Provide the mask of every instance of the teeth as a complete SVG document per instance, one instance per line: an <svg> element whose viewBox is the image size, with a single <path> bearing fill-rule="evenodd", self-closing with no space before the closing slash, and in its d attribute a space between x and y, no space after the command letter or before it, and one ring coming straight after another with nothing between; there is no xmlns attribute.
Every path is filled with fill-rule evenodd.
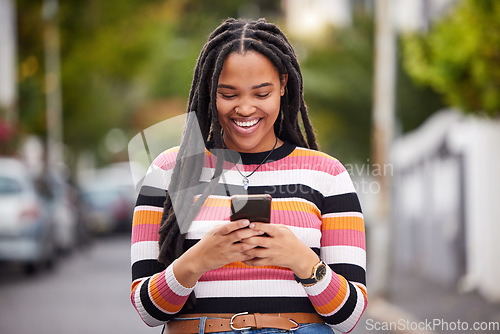
<svg viewBox="0 0 500 334"><path fill-rule="evenodd" d="M233 120L238 126L243 127L250 127L258 123L260 119L254 119L254 120L246 122L244 122Z"/></svg>

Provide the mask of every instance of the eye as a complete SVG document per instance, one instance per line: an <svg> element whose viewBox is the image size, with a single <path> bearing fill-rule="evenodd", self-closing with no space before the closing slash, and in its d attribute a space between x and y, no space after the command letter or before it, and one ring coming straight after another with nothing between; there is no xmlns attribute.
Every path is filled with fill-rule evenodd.
<svg viewBox="0 0 500 334"><path fill-rule="evenodd" d="M259 98L264 98L268 97L271 93L272 92L268 92L266 93L261 94L257 94L255 95Z"/></svg>
<svg viewBox="0 0 500 334"><path fill-rule="evenodd" d="M227 94L219 92L219 94L222 98L227 99L232 99L236 97L236 94Z"/></svg>

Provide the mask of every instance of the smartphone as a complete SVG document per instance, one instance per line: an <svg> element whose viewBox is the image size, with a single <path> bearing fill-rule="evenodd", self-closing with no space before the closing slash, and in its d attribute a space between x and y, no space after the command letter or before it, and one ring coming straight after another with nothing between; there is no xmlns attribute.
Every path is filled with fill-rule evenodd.
<svg viewBox="0 0 500 334"><path fill-rule="evenodd" d="M251 222L259 222L270 223L271 209L271 203L272 199L271 195L267 194L260 194L256 195L233 195L231 198L231 213L230 220L233 221L241 219L247 219Z"/></svg>

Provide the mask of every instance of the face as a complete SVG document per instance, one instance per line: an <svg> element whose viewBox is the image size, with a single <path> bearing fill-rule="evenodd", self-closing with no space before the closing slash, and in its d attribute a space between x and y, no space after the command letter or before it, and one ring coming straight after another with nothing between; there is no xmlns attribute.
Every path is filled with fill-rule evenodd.
<svg viewBox="0 0 500 334"><path fill-rule="evenodd" d="M224 131L223 138L227 148L240 152L253 153L271 150L275 144L276 138L274 131L274 124L280 112L280 100L285 90L287 75L280 76L278 70L266 56L254 51L249 51L244 54L232 53L225 60L219 79L217 89L217 108L220 123ZM283 143L278 140L278 144Z"/></svg>

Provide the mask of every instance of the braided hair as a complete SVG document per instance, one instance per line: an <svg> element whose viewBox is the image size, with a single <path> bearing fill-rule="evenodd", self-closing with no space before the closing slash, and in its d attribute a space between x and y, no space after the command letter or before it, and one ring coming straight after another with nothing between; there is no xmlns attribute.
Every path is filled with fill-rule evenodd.
<svg viewBox="0 0 500 334"><path fill-rule="evenodd" d="M303 95L303 80L298 61L294 51L287 38L278 27L261 19L254 21L230 18L226 20L211 33L198 58L190 92L187 113L187 121L168 190L161 222L159 241L160 250L158 260L168 266L184 252L184 242L188 224L193 221L207 197L214 191L223 169L224 146L221 127L216 106L216 88L226 57L235 52L242 54L250 50L256 51L267 57L277 69L281 76L289 74L284 94L281 98L281 109L274 126L275 134L282 140L303 147L318 149L313 129L309 119ZM208 141L212 141L217 157L217 161L214 175L198 199L193 202L194 190L199 182L204 161L202 152ZM300 125L299 113L305 132L305 138ZM203 140L199 140L200 129Z"/></svg>

